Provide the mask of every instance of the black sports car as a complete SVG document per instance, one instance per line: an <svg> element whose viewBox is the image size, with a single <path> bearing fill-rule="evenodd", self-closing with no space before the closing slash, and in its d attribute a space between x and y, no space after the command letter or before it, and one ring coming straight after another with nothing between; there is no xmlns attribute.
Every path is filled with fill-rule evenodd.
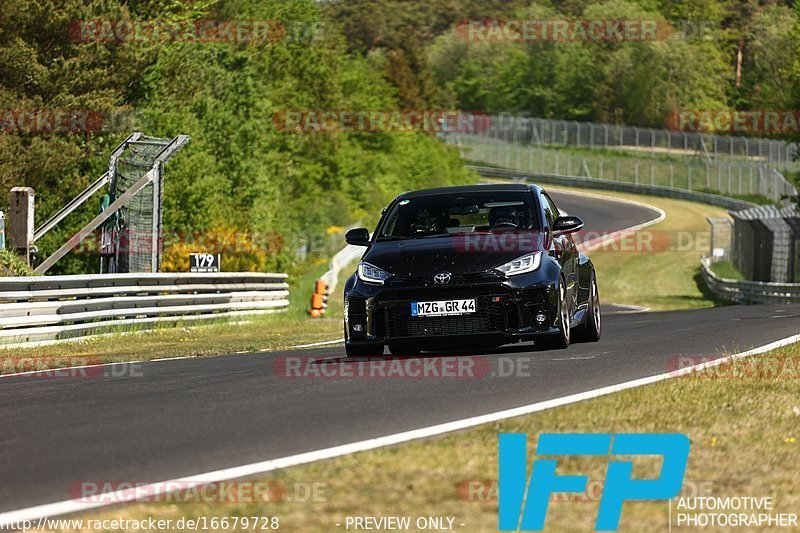
<svg viewBox="0 0 800 533"><path fill-rule="evenodd" d="M372 237L366 228L351 229L346 236L347 243L367 247L356 272L348 279L344 291L344 331L348 356L382 355L385 344L393 354L415 354L424 349L440 350L494 346L531 339L538 348L565 348L574 340L597 341L600 337L600 307L594 266L587 256L577 250L572 234L582 229L583 221L575 216L562 216L545 190L533 184L499 184L438 188L402 193L385 209Z"/></svg>

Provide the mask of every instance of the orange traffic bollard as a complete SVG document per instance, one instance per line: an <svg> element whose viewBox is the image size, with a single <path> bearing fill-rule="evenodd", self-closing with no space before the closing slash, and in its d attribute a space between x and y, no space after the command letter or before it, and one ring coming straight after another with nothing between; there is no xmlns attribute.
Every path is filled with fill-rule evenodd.
<svg viewBox="0 0 800 533"><path fill-rule="evenodd" d="M328 287L326 282L322 279L318 279L315 283L314 292L311 299L311 306L310 315L313 317L320 317L324 314L325 310L328 293Z"/></svg>

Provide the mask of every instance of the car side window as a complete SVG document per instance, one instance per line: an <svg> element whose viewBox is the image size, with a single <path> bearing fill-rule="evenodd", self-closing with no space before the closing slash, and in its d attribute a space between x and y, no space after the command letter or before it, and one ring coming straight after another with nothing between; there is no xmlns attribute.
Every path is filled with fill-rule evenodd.
<svg viewBox="0 0 800 533"><path fill-rule="evenodd" d="M546 194L542 193L540 196L542 207L544 211L548 227L551 229L555 220L558 216L558 210L555 205L552 201Z"/></svg>

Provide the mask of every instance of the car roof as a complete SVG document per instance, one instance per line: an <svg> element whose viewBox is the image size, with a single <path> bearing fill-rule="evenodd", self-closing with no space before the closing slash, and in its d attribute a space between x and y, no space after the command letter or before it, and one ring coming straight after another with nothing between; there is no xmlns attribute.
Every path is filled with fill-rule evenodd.
<svg viewBox="0 0 800 533"><path fill-rule="evenodd" d="M405 192L398 196L397 199L406 198L411 198L439 194L466 193L464 194L491 191L514 191L523 192L532 190L537 193L540 189L537 185L522 183L499 183L497 184L484 184L460 186L440 187Z"/></svg>

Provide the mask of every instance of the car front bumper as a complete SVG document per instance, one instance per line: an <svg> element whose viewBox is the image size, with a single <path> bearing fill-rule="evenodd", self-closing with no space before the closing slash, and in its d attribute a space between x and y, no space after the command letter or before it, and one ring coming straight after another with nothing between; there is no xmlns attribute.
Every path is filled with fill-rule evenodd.
<svg viewBox="0 0 800 533"><path fill-rule="evenodd" d="M415 342L423 344L432 344L442 341L485 339L502 344L557 333L555 326L558 303L557 283L544 280L542 275L533 274L509 279L492 276L474 282L451 284L446 286L411 283L388 284L384 286L374 286L353 278L345 291L345 325L348 343L369 343ZM457 316L411 317L411 302L417 302L476 298L476 312Z"/></svg>

